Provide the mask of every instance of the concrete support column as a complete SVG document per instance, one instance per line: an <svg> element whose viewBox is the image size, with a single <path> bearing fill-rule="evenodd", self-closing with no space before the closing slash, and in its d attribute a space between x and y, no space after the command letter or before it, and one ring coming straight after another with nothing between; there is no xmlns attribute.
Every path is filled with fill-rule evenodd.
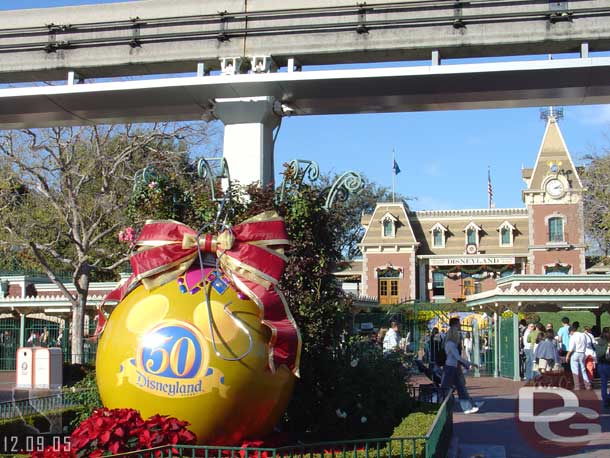
<svg viewBox="0 0 610 458"><path fill-rule="evenodd" d="M237 98L215 99L214 115L225 124L224 136L223 155L228 163L231 179L236 180L243 184L248 184L258 181L263 187L274 182L274 158L273 129L279 124L280 116L274 112L274 105L275 99L271 97L253 97L249 98Z"/></svg>

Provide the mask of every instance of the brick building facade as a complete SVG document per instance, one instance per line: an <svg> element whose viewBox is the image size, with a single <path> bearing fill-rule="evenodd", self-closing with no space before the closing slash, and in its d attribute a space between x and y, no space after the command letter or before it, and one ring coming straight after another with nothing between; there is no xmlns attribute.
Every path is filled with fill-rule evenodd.
<svg viewBox="0 0 610 458"><path fill-rule="evenodd" d="M362 222L366 230L361 243L362 257L361 291L364 296L377 297L380 303L396 303L414 300L437 302L463 301L466 296L495 289L497 279L515 274L568 275L585 274L585 250L582 194L583 188L578 169L573 162L555 118L551 116L548 121L534 167L522 171L525 188L522 193L524 207L462 210L411 211L402 203L378 203L372 214L363 215Z"/></svg>

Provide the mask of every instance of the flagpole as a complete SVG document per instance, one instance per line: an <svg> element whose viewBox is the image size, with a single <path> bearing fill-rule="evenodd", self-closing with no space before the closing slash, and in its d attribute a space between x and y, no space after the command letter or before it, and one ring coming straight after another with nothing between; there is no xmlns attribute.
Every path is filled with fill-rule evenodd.
<svg viewBox="0 0 610 458"><path fill-rule="evenodd" d="M395 150L393 147L393 152L392 171L392 201L394 204L395 200L395 178L396 174L394 169L395 159Z"/></svg>

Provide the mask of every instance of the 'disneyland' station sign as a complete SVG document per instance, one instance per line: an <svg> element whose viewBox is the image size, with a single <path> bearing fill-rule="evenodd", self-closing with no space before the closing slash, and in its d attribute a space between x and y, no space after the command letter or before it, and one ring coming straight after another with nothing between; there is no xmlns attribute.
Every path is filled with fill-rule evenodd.
<svg viewBox="0 0 610 458"><path fill-rule="evenodd" d="M465 265L509 265L515 263L515 257L495 256L460 256L458 257L453 257L431 258L428 263L432 266L442 266Z"/></svg>

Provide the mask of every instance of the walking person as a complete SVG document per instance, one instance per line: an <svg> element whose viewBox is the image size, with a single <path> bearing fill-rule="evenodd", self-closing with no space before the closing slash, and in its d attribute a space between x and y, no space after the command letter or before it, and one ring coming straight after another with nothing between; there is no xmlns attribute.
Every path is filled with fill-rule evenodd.
<svg viewBox="0 0 610 458"><path fill-rule="evenodd" d="M463 355L465 359L469 362L473 361L472 360L471 353L472 355L472 349L473 345L471 336L469 332L467 332L463 340Z"/></svg>
<svg viewBox="0 0 610 458"><path fill-rule="evenodd" d="M557 335L559 341L561 345L560 352L560 356L566 356L568 349L570 337L570 326L568 317L563 317L561 321L562 321L562 327L558 330Z"/></svg>
<svg viewBox="0 0 610 458"><path fill-rule="evenodd" d="M610 328L604 327L598 341L595 347L598 365L597 368L601 381L601 394L602 402L604 407L610 407L610 397L608 391L608 381L610 377Z"/></svg>
<svg viewBox="0 0 610 458"><path fill-rule="evenodd" d="M534 363L533 358L533 349L531 344L528 339L530 334L534 331L535 327L533 323L530 323L527 327L523 334L522 341L523 349L525 356L525 363L524 361L525 369L525 379L529 381L533 378L533 371L532 373Z"/></svg>
<svg viewBox="0 0 610 458"><path fill-rule="evenodd" d="M574 381L574 386L575 390L580 390L582 386L581 380L584 381L584 388L590 390L591 388L591 383L588 377L584 362L585 358L585 352L587 345L587 341L584 334L578 331L580 322L576 321L572 323L568 349L566 359L569 363Z"/></svg>
<svg viewBox="0 0 610 458"><path fill-rule="evenodd" d="M534 355L534 357L538 364L538 369L540 373L548 372L553 370L556 364L559 364L560 358L554 337L555 337L553 330L546 330L545 338L537 346Z"/></svg>
<svg viewBox="0 0 610 458"><path fill-rule="evenodd" d="M399 350L400 339L399 330L399 326L397 321L391 321L390 326L384 337L383 342L383 352L384 356L391 354Z"/></svg>
<svg viewBox="0 0 610 458"><path fill-rule="evenodd" d="M591 331L591 327L585 325L583 335L584 333L587 343L585 351L585 366L588 376L591 381L595 378L595 369L597 361L595 347L595 338Z"/></svg>
<svg viewBox="0 0 610 458"><path fill-rule="evenodd" d="M445 396L455 387L457 390L463 412L466 414L470 414L478 412L481 405L473 402L466 389L463 376L458 373L461 369L460 364L467 369L475 366L461 356L459 351L461 326L458 318L452 318L450 321L450 326L445 339L444 347L446 356L441 383L441 389Z"/></svg>
<svg viewBox="0 0 610 458"><path fill-rule="evenodd" d="M530 346L532 353L532 359L538 344L544 339L544 326L539 322L534 325L534 329L533 329L528 336L528 342ZM540 374L533 362L532 363L533 367L532 368L532 378L536 377Z"/></svg>
<svg viewBox="0 0 610 458"><path fill-rule="evenodd" d="M430 338L430 348L429 352L430 358L430 366L432 369L434 365L436 365L439 352L443 345L442 339L438 327L433 327Z"/></svg>

